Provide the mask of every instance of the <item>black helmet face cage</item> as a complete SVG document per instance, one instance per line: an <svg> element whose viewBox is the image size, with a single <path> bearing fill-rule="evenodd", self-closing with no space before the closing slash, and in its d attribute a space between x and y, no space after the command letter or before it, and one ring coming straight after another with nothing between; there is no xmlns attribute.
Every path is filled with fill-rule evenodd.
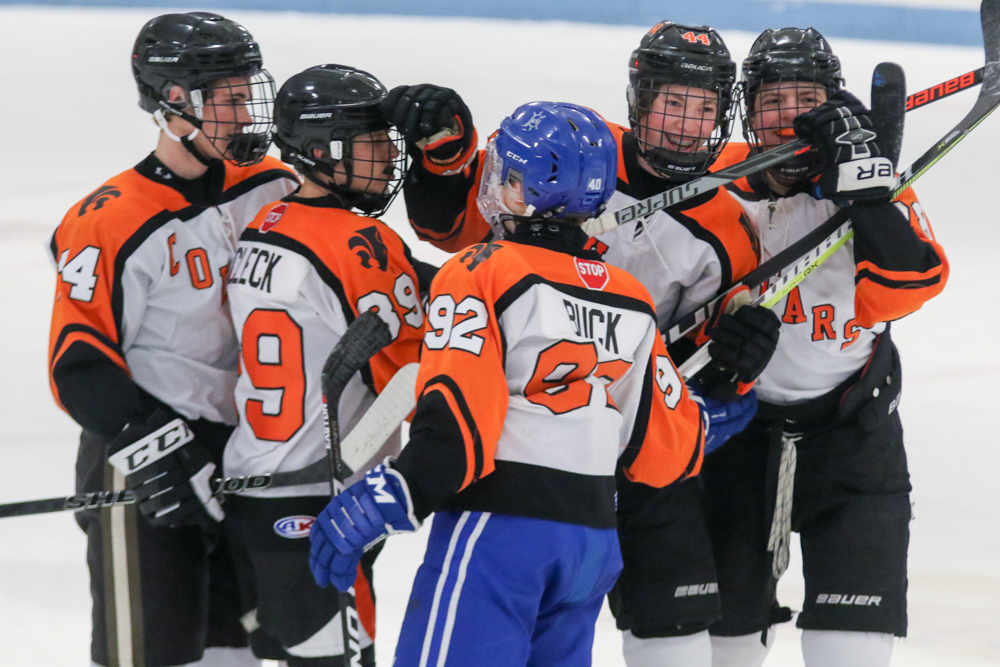
<svg viewBox="0 0 1000 667"><path fill-rule="evenodd" d="M742 103L744 132L747 142L755 153L766 151L795 140L793 119L825 102L840 87L839 80L834 81L794 71L785 75L779 74L757 82L745 82ZM817 161L814 151L808 151L784 161L769 170L783 185L791 185L811 178L820 172L821 168Z"/></svg>
<svg viewBox="0 0 1000 667"><path fill-rule="evenodd" d="M337 194L353 207L369 215L379 216L386 211L402 187L408 164L403 137L395 128L380 123L348 126L337 124L333 127L308 127L303 124L294 128L292 137L280 131L275 136L275 141L282 150L282 159L295 165L303 175L324 188ZM326 179L317 179L315 173L325 175Z"/></svg>
<svg viewBox="0 0 1000 667"><path fill-rule="evenodd" d="M729 139L736 107L732 102L732 91L729 86L699 87L696 83L633 74L628 90L629 114L630 125L638 144L639 152L649 165L664 177L679 180L687 180L703 175L716 160Z"/></svg>
<svg viewBox="0 0 1000 667"><path fill-rule="evenodd" d="M370 215L380 215L385 212L400 190L407 170L407 156L402 135L393 127L357 135L351 139L331 142L331 151L338 143L341 147L343 157L340 161L346 180L341 187L360 196L354 202L355 207Z"/></svg>
<svg viewBox="0 0 1000 667"><path fill-rule="evenodd" d="M223 159L237 166L248 166L261 162L270 146L271 113L276 93L275 81L266 70L262 69L248 75L237 74L213 79L190 91L187 105L170 102L163 105L167 110L176 113L195 125L210 143L210 147L204 157L211 159ZM170 100L170 84L163 92L164 99Z"/></svg>

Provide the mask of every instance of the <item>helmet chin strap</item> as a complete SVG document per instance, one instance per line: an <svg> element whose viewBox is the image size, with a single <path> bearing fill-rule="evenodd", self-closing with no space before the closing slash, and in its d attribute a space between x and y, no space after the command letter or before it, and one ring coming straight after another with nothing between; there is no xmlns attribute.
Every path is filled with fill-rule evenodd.
<svg viewBox="0 0 1000 667"><path fill-rule="evenodd" d="M184 148L204 166L211 166L221 158L211 158L203 155L193 142L201 131L203 112L203 100L201 90L190 90L191 105L196 115L192 116L178 109L171 108L169 104L161 101L161 105L168 107L170 111L191 124L194 128L192 132L185 136L180 136L174 133L169 127L169 122L162 108L155 111L153 117L156 123L168 138L176 142L181 143Z"/></svg>

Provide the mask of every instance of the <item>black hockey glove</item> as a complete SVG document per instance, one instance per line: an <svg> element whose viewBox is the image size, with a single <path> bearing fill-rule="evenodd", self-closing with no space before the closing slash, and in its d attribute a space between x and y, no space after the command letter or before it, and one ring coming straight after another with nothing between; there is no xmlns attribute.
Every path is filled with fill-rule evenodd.
<svg viewBox="0 0 1000 667"><path fill-rule="evenodd" d="M794 118L793 125L796 135L809 142L816 151L825 168L818 178L817 196L825 199L852 200L885 198L893 191L896 182L893 163L882 155L873 120L869 111L853 94L843 90L833 94L827 102Z"/></svg>
<svg viewBox="0 0 1000 667"><path fill-rule="evenodd" d="M187 525L212 526L223 520L224 513L219 502L212 494L210 483L216 467L203 447L194 441L194 435L186 421L169 411L161 409L153 413L143 425L127 425L109 445L109 462L120 472L125 475L127 487L135 493L139 509L151 524L157 527Z"/></svg>
<svg viewBox="0 0 1000 667"><path fill-rule="evenodd" d="M780 320L774 312L762 306L745 305L730 313L723 313L709 332L709 352L712 362L696 375L695 384L704 395L720 401L732 400L735 396L746 394L770 360L777 346L780 332Z"/></svg>
<svg viewBox="0 0 1000 667"><path fill-rule="evenodd" d="M387 120L397 128L403 136L411 153L416 149L422 152L434 162L442 164L455 160L471 147L475 136L471 112L462 99L454 90L429 84L421 84L412 86L400 86L391 90L380 106L380 110Z"/></svg>

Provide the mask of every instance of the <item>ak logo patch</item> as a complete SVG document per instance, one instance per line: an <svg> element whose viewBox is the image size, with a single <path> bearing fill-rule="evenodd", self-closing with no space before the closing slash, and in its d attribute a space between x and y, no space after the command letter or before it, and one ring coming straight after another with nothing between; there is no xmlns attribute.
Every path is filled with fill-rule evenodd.
<svg viewBox="0 0 1000 667"><path fill-rule="evenodd" d="M578 275L585 286L589 289L598 291L603 290L610 280L610 273L607 266L603 263L598 261L578 258L574 257L574 261Z"/></svg>
<svg viewBox="0 0 1000 667"><path fill-rule="evenodd" d="M273 207L268 213L260 226L260 232L265 233L274 228L280 221L288 208L288 203L282 202Z"/></svg>
<svg viewBox="0 0 1000 667"><path fill-rule="evenodd" d="M363 268L376 268L382 271L386 271L388 263L388 249L382 239L380 232L376 226L359 230L350 240L348 245L360 259Z"/></svg>
<svg viewBox="0 0 1000 667"><path fill-rule="evenodd" d="M491 241L489 242L472 245L465 254L461 257L459 261L466 266L471 273L477 266L491 257L493 253L504 247Z"/></svg>
<svg viewBox="0 0 1000 667"><path fill-rule="evenodd" d="M274 531L280 536L289 539L299 539L308 537L312 526L315 521L315 517L303 515L296 515L282 518L275 522L273 526Z"/></svg>
<svg viewBox="0 0 1000 667"><path fill-rule="evenodd" d="M82 203L78 213L78 217L82 217L87 211L89 207L93 206L93 210L100 210L108 199L120 197L122 193L116 186L110 185L105 185L92 192Z"/></svg>

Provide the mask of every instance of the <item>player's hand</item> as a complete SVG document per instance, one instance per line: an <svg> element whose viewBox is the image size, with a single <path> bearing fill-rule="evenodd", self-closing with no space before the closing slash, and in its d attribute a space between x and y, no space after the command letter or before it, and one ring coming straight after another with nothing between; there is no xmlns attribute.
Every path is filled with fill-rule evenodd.
<svg viewBox="0 0 1000 667"><path fill-rule="evenodd" d="M223 520L224 513L218 499L213 496L210 483L216 468L205 449L197 443L188 424L170 411L159 409L150 416L144 424L127 425L109 445L109 462L125 476L127 487L135 493L139 509L153 526L203 525L212 526Z"/></svg>
<svg viewBox="0 0 1000 667"><path fill-rule="evenodd" d="M399 130L411 151L417 149L434 162L441 164L452 162L464 154L472 145L475 135L471 112L458 93L451 89L428 84L420 84L412 86L400 86L391 90L380 106L380 110L387 120Z"/></svg>
<svg viewBox="0 0 1000 667"><path fill-rule="evenodd" d="M712 453L732 437L746 428L756 413L758 405L756 394L752 389L744 396L736 396L734 400L726 401L719 401L708 396L700 396L696 390L689 388L692 398L700 405L706 425L706 432L704 450L705 455Z"/></svg>
<svg viewBox="0 0 1000 667"><path fill-rule="evenodd" d="M852 94L844 90L836 92L826 103L796 117L792 124L797 136L808 141L817 152L825 168L818 178L817 195L822 198L845 200L874 199L887 197L896 186L894 166L888 158L884 157L877 141L877 132L869 110Z"/></svg>
<svg viewBox="0 0 1000 667"><path fill-rule="evenodd" d="M391 458L376 467L363 478L333 498L313 524L310 533L311 546L310 567L318 585L326 586L332 583L339 591L347 591L356 579L358 563L366 548L390 534L415 531L420 525L414 516L408 486L402 475L391 467Z"/></svg>
<svg viewBox="0 0 1000 667"><path fill-rule="evenodd" d="M777 346L780 330L780 321L772 311L761 306L753 306L749 289L745 287L730 293L720 306L716 314L703 325L694 342L699 346L707 344L711 362L694 376L699 392L720 401L727 401L749 392L757 378L770 360Z"/></svg>
<svg viewBox="0 0 1000 667"><path fill-rule="evenodd" d="M709 354L714 361L733 373L740 384L749 384L755 381L770 360L776 348L779 340L781 321L773 311L762 306L746 305L737 308L734 312L722 314L710 332Z"/></svg>

